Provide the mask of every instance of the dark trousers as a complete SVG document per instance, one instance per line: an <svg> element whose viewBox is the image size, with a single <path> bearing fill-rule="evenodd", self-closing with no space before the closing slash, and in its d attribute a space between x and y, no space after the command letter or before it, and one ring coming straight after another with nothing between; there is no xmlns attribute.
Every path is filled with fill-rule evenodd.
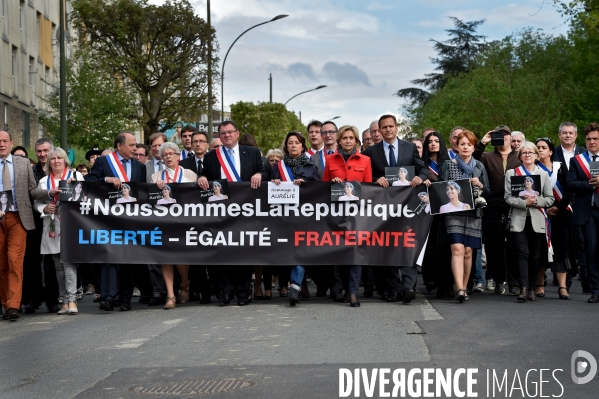
<svg viewBox="0 0 599 399"><path fill-rule="evenodd" d="M578 263L580 270L581 283L588 286L588 277L585 246L585 241L582 226L578 225L574 225L573 228L576 244Z"/></svg>
<svg viewBox="0 0 599 399"><path fill-rule="evenodd" d="M166 296L166 286L162 274L161 265L156 265L152 264L148 266L149 274L153 292L153 297L157 297Z"/></svg>
<svg viewBox="0 0 599 399"><path fill-rule="evenodd" d="M336 265L333 268L333 276L331 290L335 298L339 298L343 296L342 291L349 292L349 271L348 267Z"/></svg>
<svg viewBox="0 0 599 399"><path fill-rule="evenodd" d="M362 266L362 270L361 277L365 291L372 290L374 286L374 276L373 272L372 267L368 266Z"/></svg>
<svg viewBox="0 0 599 399"><path fill-rule="evenodd" d="M516 260L518 281L520 288L527 288L531 290L535 289L540 259L540 246L545 237L544 233L536 233L532 227L531 218L527 216L525 226L523 231L519 232L512 232L513 244Z"/></svg>
<svg viewBox="0 0 599 399"><path fill-rule="evenodd" d="M505 234L502 230L501 217L504 213L507 213L507 207L490 206L485 209L483 220L483 240L485 245L485 249L487 262L487 269L497 284L506 282L505 242Z"/></svg>
<svg viewBox="0 0 599 399"><path fill-rule="evenodd" d="M358 294L359 285L362 273L362 265L351 265L349 266L339 266L342 268L347 270L349 294Z"/></svg>
<svg viewBox="0 0 599 399"><path fill-rule="evenodd" d="M599 208L593 207L587 223L581 226L581 230L584 238L587 281L592 295L599 295L599 261L597 258L599 255L599 242L598 238L599 230Z"/></svg>
<svg viewBox="0 0 599 399"><path fill-rule="evenodd" d="M243 298L247 299L250 293L251 276L253 271L253 266L215 266L210 268L210 276L215 275L217 276L219 288L223 295L228 295L231 297L236 292L238 298Z"/></svg>
<svg viewBox="0 0 599 399"><path fill-rule="evenodd" d="M137 264L135 265L129 265L133 270L134 286L140 290L141 296L148 297L153 297L153 289L151 281L150 275L147 264Z"/></svg>
<svg viewBox="0 0 599 399"><path fill-rule="evenodd" d="M199 293L204 299L210 299L211 295L211 287L210 282L208 276L208 267L204 265L190 265L189 269L190 291L191 292Z"/></svg>
<svg viewBox="0 0 599 399"><path fill-rule="evenodd" d="M134 285L133 270L132 265L102 264L100 277L101 283L101 299L107 301L111 301L115 299L117 291L121 302L131 303Z"/></svg>

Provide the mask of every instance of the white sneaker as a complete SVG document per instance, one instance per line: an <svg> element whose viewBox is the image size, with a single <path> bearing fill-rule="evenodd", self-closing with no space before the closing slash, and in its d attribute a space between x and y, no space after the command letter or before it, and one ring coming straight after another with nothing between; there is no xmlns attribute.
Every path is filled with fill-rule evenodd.
<svg viewBox="0 0 599 399"><path fill-rule="evenodd" d="M494 290L496 287L496 285L493 279L489 279L487 282L486 289L489 290Z"/></svg>
<svg viewBox="0 0 599 399"><path fill-rule="evenodd" d="M478 283L474 285L473 291L478 292L483 292L484 290L483 284L482 283Z"/></svg>
<svg viewBox="0 0 599 399"><path fill-rule="evenodd" d="M140 297L141 295L140 291L136 286L133 291L133 292L132 296L135 297Z"/></svg>

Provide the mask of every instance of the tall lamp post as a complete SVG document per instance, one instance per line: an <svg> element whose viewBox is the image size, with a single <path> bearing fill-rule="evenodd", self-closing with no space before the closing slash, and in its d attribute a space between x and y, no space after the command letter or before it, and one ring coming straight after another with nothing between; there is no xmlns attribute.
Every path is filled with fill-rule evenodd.
<svg viewBox="0 0 599 399"><path fill-rule="evenodd" d="M325 85L321 85L313 89L302 92L299 93L293 96L288 100L284 103L284 105L288 105L286 104L291 101L294 98L302 94L317 90L328 87Z"/></svg>
<svg viewBox="0 0 599 399"><path fill-rule="evenodd" d="M249 28L239 35L231 45L228 50L225 56L222 64L221 73L221 123L224 119L224 69L227 57L231 49L234 45L244 34L253 29L259 26L282 19L289 16L284 14L282 15L278 15L272 19L253 26Z"/></svg>

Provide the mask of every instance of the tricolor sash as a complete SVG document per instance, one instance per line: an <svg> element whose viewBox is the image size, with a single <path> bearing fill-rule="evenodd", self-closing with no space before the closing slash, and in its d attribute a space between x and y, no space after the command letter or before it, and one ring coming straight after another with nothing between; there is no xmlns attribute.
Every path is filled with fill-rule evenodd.
<svg viewBox="0 0 599 399"><path fill-rule="evenodd" d="M316 152L316 150L315 152L312 148L308 150L307 153L308 154L310 155L308 156L313 156Z"/></svg>
<svg viewBox="0 0 599 399"><path fill-rule="evenodd" d="M183 171L178 165L174 172L172 182L182 183L183 174ZM170 183L171 181L166 169L165 168L162 172L162 180L166 182L166 183Z"/></svg>
<svg viewBox="0 0 599 399"><path fill-rule="evenodd" d="M47 189L48 191L56 187L55 182L54 174L50 173L48 176L47 183ZM59 180L61 181L70 179L72 175L72 171L68 170L65 168Z"/></svg>
<svg viewBox="0 0 599 399"><path fill-rule="evenodd" d="M429 159L429 170L437 176L439 175L439 170L438 165L433 159Z"/></svg>
<svg viewBox="0 0 599 399"><path fill-rule="evenodd" d="M222 169L226 177L228 182L241 182L241 179L235 167L234 161L229 156L224 146L220 146L216 152L217 158Z"/></svg>
<svg viewBox="0 0 599 399"><path fill-rule="evenodd" d="M281 177L281 180L287 182L293 182L294 180L294 176L290 167L285 164L283 160L282 160L277 163L278 167L279 173Z"/></svg>
<svg viewBox="0 0 599 399"><path fill-rule="evenodd" d="M591 162L587 151L575 156L575 158L581 168L589 180L593 177L591 175L590 172L589 163ZM597 187L596 190L599 194L599 187Z"/></svg>
<svg viewBox="0 0 599 399"><path fill-rule="evenodd" d="M449 149L448 153L450 157L451 161L452 160L456 157L457 154L455 152L454 153L452 149Z"/></svg>
<svg viewBox="0 0 599 399"><path fill-rule="evenodd" d="M124 182L130 182L125 169L123 165L117 156L117 152L113 152L106 157L109 166L114 176L118 178Z"/></svg>
<svg viewBox="0 0 599 399"><path fill-rule="evenodd" d="M550 221L544 209L542 208L535 208L540 211L543 216L545 220L546 228L546 237L548 249L551 245L551 226ZM531 175L531 173L523 166L521 166L517 168L516 167L515 171L518 176L520 176Z"/></svg>
<svg viewBox="0 0 599 399"><path fill-rule="evenodd" d="M538 166L543 170L548 173L551 179L552 187L554 196L558 202L562 201L564 194L563 188L557 179L557 173L561 164L560 162L553 162L553 172L549 171L547 167L541 163L538 163ZM572 211L571 205L568 205L567 210Z"/></svg>

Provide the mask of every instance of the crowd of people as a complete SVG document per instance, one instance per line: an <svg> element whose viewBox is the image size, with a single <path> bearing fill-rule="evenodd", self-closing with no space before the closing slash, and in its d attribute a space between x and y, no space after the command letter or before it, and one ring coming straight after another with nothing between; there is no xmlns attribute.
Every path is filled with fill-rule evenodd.
<svg viewBox="0 0 599 399"><path fill-rule="evenodd" d="M44 302L49 313L78 314L77 302L89 293L102 311L130 311L132 298L139 295L139 302L170 309L193 300L208 305L214 296L220 306L226 306L237 296L237 305L244 306L255 300L271 300L274 286L292 307L311 296L307 283L311 279L317 287L315 295L359 307L359 286L363 286L363 296L372 297L376 292L383 301L410 303L416 296L417 271L420 267L426 291L436 290L436 297L468 301L473 293L487 290L516 296L519 302L533 301L545 296L547 269L551 270L559 299L570 300L569 290L574 277L579 274L583 291L591 294L588 303L599 303L599 276L597 258L597 235L599 227L599 176L594 175L599 159L599 124L591 123L584 128L586 148L576 146L577 126L567 121L558 126L559 146L548 138L526 139L525 135L501 124L478 140L475 134L458 125L449 134L449 146L434 128L425 129L421 137L399 140L397 121L393 115L383 115L360 134L356 126L337 127L333 121L310 121L305 132L288 132L280 148L269 149L264 157L252 135L241 136L234 121L221 122L216 139L192 126L181 126L174 141L161 132L152 134L143 145L129 131L118 134L111 149L92 148L85 154L89 164L71 165L66 152L44 137L35 142L36 163L30 162L25 147L13 147L11 134L0 130L0 293L3 320L18 320L20 313L35 313ZM302 183L316 181L344 184L347 196L353 196L351 181L375 183L384 188L396 185L416 188L420 200L429 202L425 186L446 180L447 209L433 216L426 246L415 264L390 266L337 265L307 266L224 266L165 264L155 265L105 264L78 265L61 262L59 182L105 182L125 192L129 182L154 182L169 200L170 185L180 182L196 183L204 190L212 189L219 200L227 200L213 180L227 179L230 185L246 180L254 190L265 181ZM460 201L462 188L454 180L465 180L483 199L472 207ZM389 183L384 169L397 167L399 184ZM524 182L514 195L511 190L517 176ZM486 151L493 140L494 149Z"/></svg>

